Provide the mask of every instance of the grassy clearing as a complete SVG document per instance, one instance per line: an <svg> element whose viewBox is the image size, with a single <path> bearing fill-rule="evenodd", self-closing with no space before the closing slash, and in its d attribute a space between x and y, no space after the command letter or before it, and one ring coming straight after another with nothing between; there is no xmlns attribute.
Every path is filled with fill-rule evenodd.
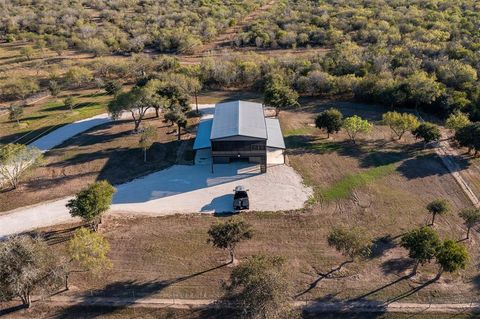
<svg viewBox="0 0 480 319"><path fill-rule="evenodd" d="M352 193L354 189L361 187L374 182L378 179L387 176L395 171L396 166L392 164L372 168L363 172L355 174L349 174L343 177L338 181L329 187L324 189L319 189L315 191L316 197L325 201L331 201L343 199L347 199Z"/></svg>
<svg viewBox="0 0 480 319"><path fill-rule="evenodd" d="M95 90L84 90L76 92L65 92L57 98L50 98L37 104L26 107L20 123L8 120L8 114L0 115L0 143L18 142L25 143L29 143L41 136L63 125L104 113L106 112L106 106L111 97L102 93L99 93ZM70 95L73 97L75 105L73 111L64 106L63 99Z"/></svg>
<svg viewBox="0 0 480 319"><path fill-rule="evenodd" d="M300 128L296 128L287 130L284 132L283 133L285 137L291 136L302 135L311 135L315 130L315 128L311 127L298 127Z"/></svg>

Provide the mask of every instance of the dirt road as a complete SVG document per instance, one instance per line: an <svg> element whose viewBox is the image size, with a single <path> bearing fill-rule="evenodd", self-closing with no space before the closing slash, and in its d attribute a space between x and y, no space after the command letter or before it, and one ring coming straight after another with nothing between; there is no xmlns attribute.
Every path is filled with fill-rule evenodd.
<svg viewBox="0 0 480 319"><path fill-rule="evenodd" d="M460 313L476 311L480 310L480 303L439 304L407 303L395 302L386 304L381 302L371 301L344 302L340 301L297 301L293 302L293 307L303 308L305 312L313 314L318 313L330 313L339 312L346 313L350 312L355 313L382 313L386 312L393 313ZM88 306L124 306L142 308L163 308L186 309L209 307L215 307L216 300L206 299L169 299L125 297L121 298L107 297L64 296L57 295L41 301L50 305L63 306L79 305Z"/></svg>

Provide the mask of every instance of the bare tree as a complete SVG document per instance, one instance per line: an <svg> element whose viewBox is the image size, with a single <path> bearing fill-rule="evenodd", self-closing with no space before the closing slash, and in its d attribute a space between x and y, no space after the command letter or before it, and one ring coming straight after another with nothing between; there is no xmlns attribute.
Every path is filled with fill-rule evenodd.
<svg viewBox="0 0 480 319"><path fill-rule="evenodd" d="M0 184L2 179L11 185L13 189L17 188L22 178L33 168L41 163L42 159L42 154L40 150L34 147L21 144L8 144L0 148Z"/></svg>
<svg viewBox="0 0 480 319"><path fill-rule="evenodd" d="M43 240L25 235L12 237L5 241L0 243L0 300L10 300L15 297L19 297L25 307L31 307L31 297L32 293L45 294L51 293L62 286L65 270L64 266L65 264L48 246Z"/></svg>

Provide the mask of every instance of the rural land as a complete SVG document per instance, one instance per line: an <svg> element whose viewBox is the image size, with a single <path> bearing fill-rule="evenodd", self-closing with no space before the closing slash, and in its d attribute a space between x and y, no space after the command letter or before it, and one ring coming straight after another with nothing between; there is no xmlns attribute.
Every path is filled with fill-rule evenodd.
<svg viewBox="0 0 480 319"><path fill-rule="evenodd" d="M364 318L480 318L480 2L473 0L199 0L93 0L0 0L0 317L17 319L38 318L213 318L264 319Z"/></svg>

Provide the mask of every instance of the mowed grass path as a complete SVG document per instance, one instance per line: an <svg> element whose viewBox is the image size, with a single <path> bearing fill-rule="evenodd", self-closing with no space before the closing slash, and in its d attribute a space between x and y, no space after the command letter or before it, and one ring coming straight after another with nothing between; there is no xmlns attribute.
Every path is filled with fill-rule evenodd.
<svg viewBox="0 0 480 319"><path fill-rule="evenodd" d="M396 167L394 164L390 164L369 169L363 172L354 174L348 174L335 183L331 186L323 189L316 190L315 194L323 200L327 201L331 201L348 198L352 193L353 190L359 187L361 187L374 182L378 179L387 176L395 171Z"/></svg>

